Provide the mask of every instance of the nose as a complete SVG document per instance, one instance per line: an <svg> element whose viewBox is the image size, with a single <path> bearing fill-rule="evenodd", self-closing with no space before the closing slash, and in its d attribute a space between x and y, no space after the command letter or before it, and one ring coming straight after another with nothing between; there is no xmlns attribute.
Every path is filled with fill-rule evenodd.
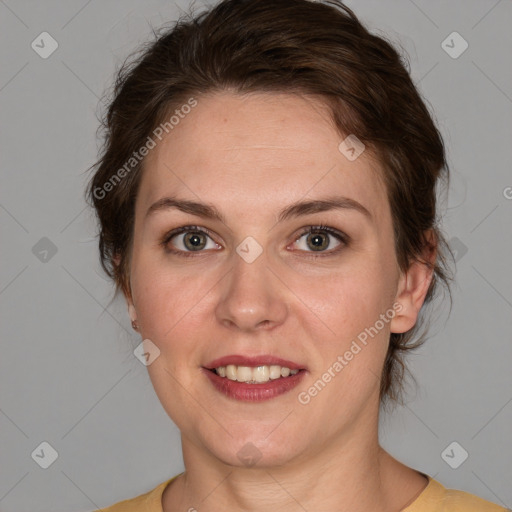
<svg viewBox="0 0 512 512"><path fill-rule="evenodd" d="M283 324L288 314L288 309L286 301L284 286L281 282L268 267L268 262L264 251L254 262L248 263L237 254L233 254L233 267L226 277L221 281L222 285L220 296L215 312L218 321L226 327L232 329L248 332L260 330L269 330Z"/></svg>

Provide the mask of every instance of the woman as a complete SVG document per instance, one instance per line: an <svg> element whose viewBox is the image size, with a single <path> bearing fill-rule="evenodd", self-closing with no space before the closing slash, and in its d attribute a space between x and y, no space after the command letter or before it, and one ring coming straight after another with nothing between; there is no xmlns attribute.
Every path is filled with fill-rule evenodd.
<svg viewBox="0 0 512 512"><path fill-rule="evenodd" d="M393 458L378 443L379 406L400 400L403 381L403 353L422 342L418 335L420 309L431 300L438 284L448 285L446 245L437 222L435 186L448 176L443 141L396 51L384 40L369 33L350 10L338 2L324 4L298 0L227 0L194 19L181 21L146 49L135 63L121 69L107 115L104 150L87 191L99 217L101 262L125 298L133 325L144 341L140 352L162 406L181 431L185 471L146 494L107 508L111 512L138 510L170 512L244 510L387 512L498 511L505 509L464 492L445 489L441 483Z"/></svg>

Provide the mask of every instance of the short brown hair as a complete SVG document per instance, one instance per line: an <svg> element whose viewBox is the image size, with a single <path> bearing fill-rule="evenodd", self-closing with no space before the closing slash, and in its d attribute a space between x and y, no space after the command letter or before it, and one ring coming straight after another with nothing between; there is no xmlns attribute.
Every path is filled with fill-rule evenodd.
<svg viewBox="0 0 512 512"><path fill-rule="evenodd" d="M102 267L115 282L116 294L121 290L130 297L129 269L134 220L134 207L144 161L139 162L113 184L112 175L124 165L173 110L192 96L229 90L237 93L266 92L284 92L318 96L328 107L340 135L355 134L381 164L393 219L396 255L400 268L405 271L413 260L420 260L424 246L437 246L437 259L433 267L434 275L424 303L431 302L437 283L442 282L449 289L449 272L445 256L450 252L438 224L436 201L436 186L439 181L448 183L448 170L442 138L409 75L407 62L388 41L369 32L350 9L337 0L322 3L303 0L225 0L197 16L183 17L172 26L153 33L156 38L126 60L118 71L108 108L102 120L104 139L101 156L94 166L96 170L87 187L86 198L95 209L99 220L99 248ZM425 339L422 334L413 344L418 332L419 323L407 333L392 333L381 381L381 401L387 398L398 400L403 389L404 352L420 345ZM434 235L433 242L426 237L427 230ZM105 186L110 181L107 194Z"/></svg>

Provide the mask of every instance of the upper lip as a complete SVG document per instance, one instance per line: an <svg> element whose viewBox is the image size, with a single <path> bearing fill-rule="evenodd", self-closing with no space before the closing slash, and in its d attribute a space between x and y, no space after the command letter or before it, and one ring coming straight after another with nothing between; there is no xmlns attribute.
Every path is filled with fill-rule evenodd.
<svg viewBox="0 0 512 512"><path fill-rule="evenodd" d="M305 367L297 363L275 356L266 354L268 355L251 356L235 355L230 355L219 358L212 361L204 367L208 369L214 369L223 366L232 365L253 367L266 365L268 366L273 365L277 365L291 369L305 369Z"/></svg>

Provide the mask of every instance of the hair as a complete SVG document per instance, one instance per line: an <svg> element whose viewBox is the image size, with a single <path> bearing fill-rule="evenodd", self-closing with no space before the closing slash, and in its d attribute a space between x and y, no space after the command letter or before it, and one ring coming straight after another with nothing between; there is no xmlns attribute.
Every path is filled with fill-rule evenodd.
<svg viewBox="0 0 512 512"><path fill-rule="evenodd" d="M436 207L436 187L439 182L448 184L448 169L442 137L409 75L409 64L385 38L370 33L350 9L337 0L322 3L303 0L225 0L196 16L184 15L169 28L153 31L155 40L144 44L124 61L117 73L100 127L104 132L100 159L91 167L96 169L86 188L86 200L94 208L99 221L99 247L101 267L115 283L115 296L120 291L131 297L129 274L136 199L144 161L131 160L175 109L194 96L226 91L241 94L267 92L311 95L323 100L340 135L355 134L380 165L392 214L395 250L399 267L403 272L416 260L430 266L433 274L423 307L432 300L440 282L450 291L450 274L446 256L453 256L440 228ZM401 399L406 368L403 355L425 342L425 333L418 337L421 315L413 329L403 333L391 333L380 385L381 404ZM437 250L435 264L430 264L423 256L425 250Z"/></svg>

